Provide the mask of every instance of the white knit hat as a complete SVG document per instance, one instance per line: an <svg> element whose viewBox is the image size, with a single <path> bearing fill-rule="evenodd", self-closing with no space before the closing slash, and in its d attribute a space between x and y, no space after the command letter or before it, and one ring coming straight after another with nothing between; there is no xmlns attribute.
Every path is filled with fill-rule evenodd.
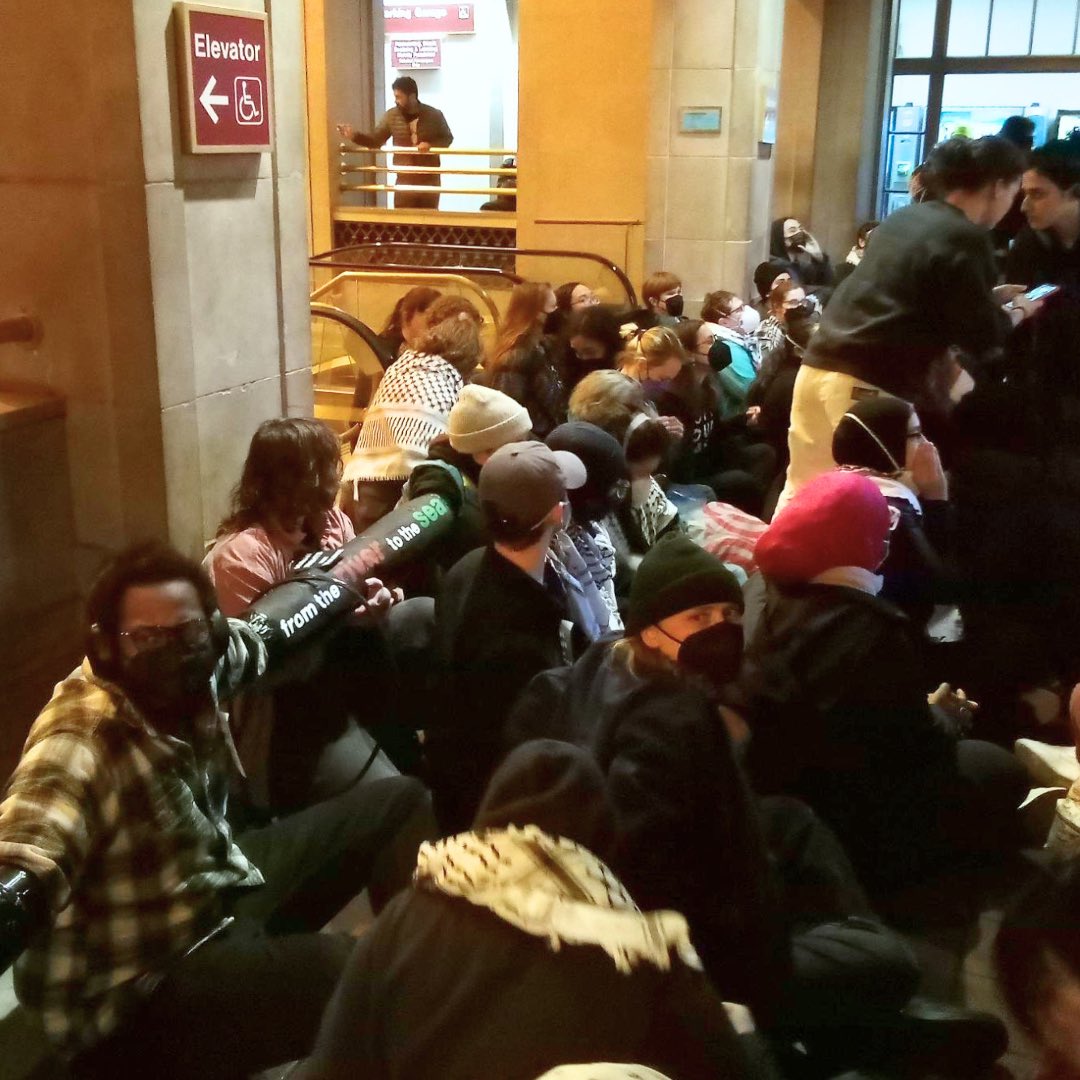
<svg viewBox="0 0 1080 1080"><path fill-rule="evenodd" d="M528 439L532 426L531 419L525 407L504 393L481 385L469 384L464 387L449 414L448 433L451 446L460 453L471 454L493 451L508 443Z"/></svg>

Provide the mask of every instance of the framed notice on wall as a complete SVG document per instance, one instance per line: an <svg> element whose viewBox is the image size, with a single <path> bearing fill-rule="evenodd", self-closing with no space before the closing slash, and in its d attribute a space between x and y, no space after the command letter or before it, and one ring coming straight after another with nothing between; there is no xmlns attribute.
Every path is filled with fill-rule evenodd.
<svg viewBox="0 0 1080 1080"><path fill-rule="evenodd" d="M267 18L266 13L183 3L174 6L174 25L176 30L184 149L193 154L230 153L256 153L270 151L273 143L272 96Z"/></svg>
<svg viewBox="0 0 1080 1080"><path fill-rule="evenodd" d="M394 38L390 40L391 66L396 70L440 69L441 65L441 38Z"/></svg>
<svg viewBox="0 0 1080 1080"><path fill-rule="evenodd" d="M692 106L681 108L679 130L680 134L698 134L711 135L720 134L722 123L722 108L718 106Z"/></svg>

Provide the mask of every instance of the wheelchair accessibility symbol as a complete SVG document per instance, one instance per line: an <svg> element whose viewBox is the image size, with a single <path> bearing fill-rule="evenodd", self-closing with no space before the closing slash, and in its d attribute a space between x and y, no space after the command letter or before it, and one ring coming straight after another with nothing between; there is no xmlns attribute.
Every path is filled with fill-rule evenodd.
<svg viewBox="0 0 1080 1080"><path fill-rule="evenodd" d="M234 105L236 121L239 125L252 126L261 125L264 121L263 85L260 78L252 76L239 76L234 79Z"/></svg>

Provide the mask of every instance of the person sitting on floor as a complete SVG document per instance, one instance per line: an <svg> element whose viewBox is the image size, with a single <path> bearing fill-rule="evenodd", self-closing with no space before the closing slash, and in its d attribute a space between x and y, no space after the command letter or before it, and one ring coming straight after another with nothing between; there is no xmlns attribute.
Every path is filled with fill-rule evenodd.
<svg viewBox="0 0 1080 1080"><path fill-rule="evenodd" d="M925 627L935 605L956 599L950 593L945 561L951 548L948 482L935 447L923 436L919 416L910 404L894 397L874 397L853 402L833 433L833 456L840 468L866 474L882 492L896 521L890 533L889 553L879 570L884 582L880 595L903 610L918 627Z"/></svg>
<svg viewBox="0 0 1080 1080"><path fill-rule="evenodd" d="M15 987L22 1004L40 1016L46 1033L78 1077L154 1076L174 1080L226 1080L293 1060L311 1046L320 1016L349 955L350 938L315 932L367 884L376 908L407 882L418 844L434 832L427 794L417 781L399 776L364 785L263 828L235 836L226 815L228 790L238 762L221 705L277 664L292 645L275 628L297 595L266 594L261 624L226 619L218 609L212 586L198 565L166 546L149 542L123 551L104 568L87 599L87 658L59 686L33 725L0 807L0 969L27 946L16 963Z"/></svg>
<svg viewBox="0 0 1080 1080"><path fill-rule="evenodd" d="M917 632L902 612L878 596L883 581L876 573L887 556L891 519L885 497L868 477L836 470L812 480L776 517L755 548L756 562L771 589L748 653L743 685L752 736L746 754L751 778L759 792L782 792L806 800L836 832L866 884L878 890L911 883L968 858L984 859L1016 849L1021 839L1017 809L1027 789L1022 769L1008 753L993 744L962 738L972 726L974 707L961 695L945 688L930 705Z"/></svg>
<svg viewBox="0 0 1080 1080"><path fill-rule="evenodd" d="M684 917L673 911L642 910L606 863L615 831L602 773L588 752L555 740L523 744L496 770L470 831L421 847L413 887L394 900L358 943L326 1016L311 1058L300 1066L295 1080L327 1080L358 1076L443 1080L531 1080L564 1061L619 1059L645 1062L684 1080L762 1076L761 1062L748 1055L718 994L704 977Z"/></svg>
<svg viewBox="0 0 1080 1080"><path fill-rule="evenodd" d="M479 496L491 540L487 546L467 554L446 574L435 603L435 646L442 690L437 698L447 706L433 711L424 733L428 773L440 825L448 834L468 827L501 753L503 725L516 698L534 674L568 660L573 645L564 623L570 618L563 587L547 565L553 535L569 520L568 490L581 487L587 480L584 464L573 454L551 450L538 441L505 444L490 457L480 472Z"/></svg>
<svg viewBox="0 0 1080 1080"><path fill-rule="evenodd" d="M565 419L566 393L554 358L552 341L543 333L545 317L555 310L555 297L549 283L523 282L514 287L496 345L488 362L476 380L511 397L527 409L537 435L543 437Z"/></svg>
<svg viewBox="0 0 1080 1080"><path fill-rule="evenodd" d="M428 309L428 330L416 349L406 349L387 370L371 402L354 451L343 472L342 504L359 532L391 510L400 498L402 488L413 467L426 459L432 440L446 432L449 413L469 376L477 369L483 355L479 332L482 319L473 305L460 297L443 296Z"/></svg>
<svg viewBox="0 0 1080 1080"><path fill-rule="evenodd" d="M358 726L356 711L363 697L376 702L388 696L382 682L386 648L381 634L368 617L385 614L394 598L377 578L367 580L365 626L344 627L330 639L299 653L275 678L238 696L230 709L231 729L249 781L245 793L253 806L277 811L294 810L346 789L371 761L372 738ZM237 618L257 599L287 578L294 560L313 551L337 549L355 536L351 520L334 505L341 476L340 446L334 434L321 421L303 418L275 418L263 422L252 438L241 477L232 495L231 509L202 565L213 583L222 613ZM364 721L378 721L377 710L368 709ZM383 758L378 771L384 774L391 766Z"/></svg>

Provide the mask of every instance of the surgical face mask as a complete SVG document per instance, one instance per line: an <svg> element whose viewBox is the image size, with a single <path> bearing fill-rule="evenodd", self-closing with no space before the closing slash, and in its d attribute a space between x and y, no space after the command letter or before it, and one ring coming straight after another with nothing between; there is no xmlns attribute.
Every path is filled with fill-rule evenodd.
<svg viewBox="0 0 1080 1080"><path fill-rule="evenodd" d="M676 294L663 301L666 310L668 314L676 318L681 317L684 309L684 297L680 294Z"/></svg>
<svg viewBox="0 0 1080 1080"><path fill-rule="evenodd" d="M756 331L760 324L761 319L759 313L753 308L747 305L743 307L740 313L740 323L743 334L750 335Z"/></svg>
<svg viewBox="0 0 1080 1080"><path fill-rule="evenodd" d="M652 476L648 476L632 480L630 485L631 503L635 508L639 508L647 503L652 487Z"/></svg>
<svg viewBox="0 0 1080 1080"><path fill-rule="evenodd" d="M174 641L141 651L124 660L119 682L139 708L152 719L176 722L192 720L210 701L209 682L215 663L214 645L208 641L196 644Z"/></svg>
<svg viewBox="0 0 1080 1080"><path fill-rule="evenodd" d="M738 623L723 621L688 636L681 642L677 655L677 664L703 677L718 689L734 681L738 675L742 664L744 640L742 626Z"/></svg>

